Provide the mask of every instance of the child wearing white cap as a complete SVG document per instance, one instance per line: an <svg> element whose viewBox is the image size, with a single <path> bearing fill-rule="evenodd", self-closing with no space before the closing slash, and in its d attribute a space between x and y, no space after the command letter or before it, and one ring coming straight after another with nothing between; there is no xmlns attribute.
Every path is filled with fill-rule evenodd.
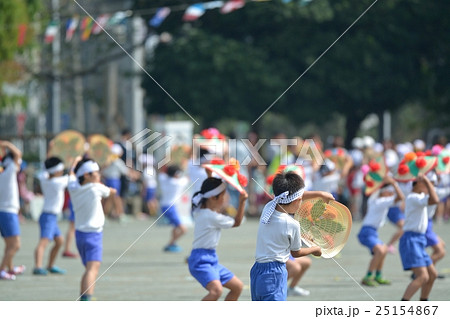
<svg viewBox="0 0 450 319"><path fill-rule="evenodd" d="M16 275L24 272L26 266L13 266L13 259L20 247L20 230L18 213L20 208L17 175L20 169L22 154L18 148L8 141L0 141L0 148L6 148L10 152L2 158L1 165L4 171L0 171L0 233L5 242L5 252L0 265L0 279L7 280L16 280Z"/></svg>
<svg viewBox="0 0 450 319"><path fill-rule="evenodd" d="M95 285L95 281L102 261L103 243L103 227L105 219L102 204L102 198L116 195L116 190L108 187L100 183L99 167L97 163L87 158L82 160L81 157L77 157L71 169L68 188L72 203L75 215L75 233L76 243L82 262L85 267L85 272L81 281L80 301L87 301L91 300Z"/></svg>
<svg viewBox="0 0 450 319"><path fill-rule="evenodd" d="M58 252L63 244L64 240L58 225L58 217L61 216L64 203L64 192L68 185L68 176L64 175L64 165L61 159L57 157L50 157L44 162L46 172L40 176L40 184L44 199L44 203L43 210L39 218L40 232L40 239L35 251L35 267L33 271L33 275L47 275L48 272L58 274L64 274L66 271L54 265ZM47 268L46 270L42 267L44 251L48 244L54 240L55 244L50 253Z"/></svg>

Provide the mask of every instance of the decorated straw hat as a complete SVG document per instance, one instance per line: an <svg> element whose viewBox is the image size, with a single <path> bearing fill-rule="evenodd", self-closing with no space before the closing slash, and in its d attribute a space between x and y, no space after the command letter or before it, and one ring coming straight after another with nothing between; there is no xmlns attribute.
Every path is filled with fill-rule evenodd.
<svg viewBox="0 0 450 319"><path fill-rule="evenodd" d="M374 192L382 187L384 179L388 172L388 169L385 160L384 156L378 156L372 159L371 159L367 166L367 170L364 175L365 189L365 194L368 196Z"/></svg>
<svg viewBox="0 0 450 319"><path fill-rule="evenodd" d="M425 174L432 170L437 165L438 161L437 157L433 156L427 156L422 152L417 153L409 152L404 157L399 164L396 174L394 176L395 179L400 182L406 182L415 180L420 173Z"/></svg>
<svg viewBox="0 0 450 319"><path fill-rule="evenodd" d="M332 149L328 149L324 151L324 155L325 159L329 159L330 160L335 164L338 170L342 170L346 164L347 158L348 153L347 150L341 147L337 147Z"/></svg>
<svg viewBox="0 0 450 319"><path fill-rule="evenodd" d="M436 169L435 169L437 174L446 174L450 173L450 150L444 149L437 155L437 164Z"/></svg>
<svg viewBox="0 0 450 319"><path fill-rule="evenodd" d="M305 172L303 166L294 164L290 164L288 165L280 165L276 171L276 172L270 175L266 178L266 188L268 192L271 195L273 195L272 184L274 179L277 174L284 172L294 172L301 176L303 180L306 178Z"/></svg>
<svg viewBox="0 0 450 319"><path fill-rule="evenodd" d="M248 182L247 178L239 172L240 170L240 164L236 159L232 158L228 161L228 165L223 159L214 159L208 164L201 165L207 170L216 174L222 178L226 182L236 189L241 193L245 193L245 187L247 186Z"/></svg>

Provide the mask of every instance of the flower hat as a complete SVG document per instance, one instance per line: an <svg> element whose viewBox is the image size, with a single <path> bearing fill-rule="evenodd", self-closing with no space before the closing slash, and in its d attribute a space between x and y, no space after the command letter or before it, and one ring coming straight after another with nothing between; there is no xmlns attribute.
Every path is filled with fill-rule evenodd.
<svg viewBox="0 0 450 319"><path fill-rule="evenodd" d="M274 179L277 174L284 172L289 172L291 171L296 173L301 176L303 180L306 178L305 172L303 166L294 164L289 164L291 165L280 165L274 174L269 175L266 179L266 187L268 192L272 195L273 195L272 184Z"/></svg>
<svg viewBox="0 0 450 319"><path fill-rule="evenodd" d="M435 168L438 163L438 158L434 156L428 156L423 152L408 152L404 157L399 164L397 171L394 177L397 181L402 182L414 181L420 173L425 175L434 168Z"/></svg>
<svg viewBox="0 0 450 319"><path fill-rule="evenodd" d="M387 176L388 170L385 160L384 156L377 156L370 160L368 164L362 168L364 173L365 191L366 196L370 195L374 192L382 187L384 178Z"/></svg>
<svg viewBox="0 0 450 319"><path fill-rule="evenodd" d="M236 189L241 193L245 192L244 188L248 185L248 181L246 177L240 173L240 166L239 161L231 157L227 165L224 160L220 159L214 159L208 164L204 164L201 166L209 171L214 173L221 177L222 179Z"/></svg>

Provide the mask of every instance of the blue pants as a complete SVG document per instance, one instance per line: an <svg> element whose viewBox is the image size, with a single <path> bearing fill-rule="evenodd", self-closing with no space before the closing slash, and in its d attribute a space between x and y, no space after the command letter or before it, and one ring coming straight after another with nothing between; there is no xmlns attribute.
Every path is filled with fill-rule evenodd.
<svg viewBox="0 0 450 319"><path fill-rule="evenodd" d="M274 261L276 262L262 263L255 263L252 268L250 273L251 293L252 301L287 301L287 283L288 275L285 263L282 263Z"/></svg>
<svg viewBox="0 0 450 319"><path fill-rule="evenodd" d="M221 284L224 285L235 276L233 273L225 267L218 263L218 258L215 250L209 249L193 249L188 259L189 269L191 274L205 289L208 283L214 280L220 280Z"/></svg>

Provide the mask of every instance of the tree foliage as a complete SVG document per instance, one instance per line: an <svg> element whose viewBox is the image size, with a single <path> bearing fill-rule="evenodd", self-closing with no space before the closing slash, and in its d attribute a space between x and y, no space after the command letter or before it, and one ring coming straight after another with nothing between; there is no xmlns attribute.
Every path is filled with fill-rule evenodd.
<svg viewBox="0 0 450 319"><path fill-rule="evenodd" d="M335 110L347 117L348 138L353 137L360 123L367 114L396 109L408 101L421 101L437 111L448 110L448 76L449 40L450 3L446 1L393 0L375 3L364 15L360 16L374 2L370 0L358 1L316 0L305 6L299 6L297 0L287 4L279 0L264 2L248 2L243 9L224 15L215 10L209 10L198 20L192 23L181 23L182 11L173 12L156 32L170 32L174 39L169 43L159 45L148 65L151 74L192 116L209 124L223 117L236 118L252 122L279 98L271 108L272 112L286 113L293 121L299 123L307 121L325 122ZM146 78L143 85L147 93L147 108L151 113L168 113L179 111L178 106L150 79ZM154 1L152 5L180 5L189 1ZM137 1L137 8L145 8L148 2ZM281 95L296 80L295 84L282 96ZM357 18L361 18L346 32Z"/></svg>

